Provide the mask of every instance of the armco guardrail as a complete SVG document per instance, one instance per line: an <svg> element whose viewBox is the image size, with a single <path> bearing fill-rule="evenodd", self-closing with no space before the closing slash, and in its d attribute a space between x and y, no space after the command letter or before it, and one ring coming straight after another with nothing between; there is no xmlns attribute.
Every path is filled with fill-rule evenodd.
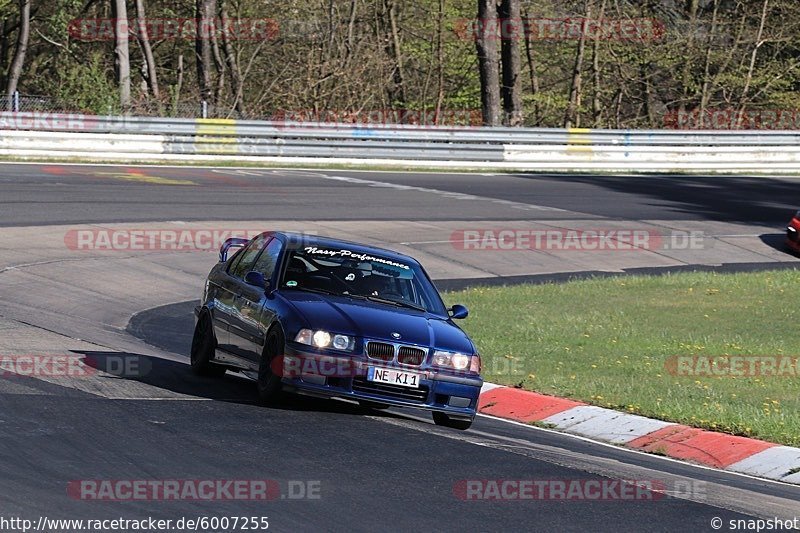
<svg viewBox="0 0 800 533"><path fill-rule="evenodd" d="M213 119L178 119L11 113L0 113L0 155L19 158L72 158L96 160L157 161L228 161L277 163L377 165L411 167L442 167L492 170L713 172L764 173L800 173L800 132L784 131L684 131L668 130L636 131L608 130L387 126L219 120Z"/></svg>

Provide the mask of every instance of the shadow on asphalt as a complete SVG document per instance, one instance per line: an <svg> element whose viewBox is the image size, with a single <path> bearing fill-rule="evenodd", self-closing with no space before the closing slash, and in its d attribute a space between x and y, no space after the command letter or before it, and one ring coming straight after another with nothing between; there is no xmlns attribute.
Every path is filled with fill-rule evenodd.
<svg viewBox="0 0 800 533"><path fill-rule="evenodd" d="M764 244L778 251L783 252L792 257L799 257L785 244L786 237L785 233L771 233L759 235L759 238Z"/></svg>
<svg viewBox="0 0 800 533"><path fill-rule="evenodd" d="M652 198L655 204L669 203L672 210L719 221L747 223L782 224L788 222L799 205L790 209L775 204L779 202L798 197L800 183L767 177L749 176L713 176L657 175L639 177L632 179L628 176L605 176L582 174L555 178L584 183L624 193ZM514 174L520 177L539 180L550 178L542 175Z"/></svg>
<svg viewBox="0 0 800 533"><path fill-rule="evenodd" d="M125 352L73 351L75 353L86 356L83 361L88 367L113 375L112 379L120 379L134 381L174 393L223 402L252 405L259 404L255 381L231 372L220 378L209 378L195 375L187 364L162 358ZM390 417L394 415L345 402L287 393L283 393L263 408L275 410L307 411L357 415L372 414Z"/></svg>
<svg viewBox="0 0 800 533"><path fill-rule="evenodd" d="M149 385L179 393L215 400L246 404L259 404L255 382L248 378L230 371L221 379L200 377L192 373L188 364L194 326L194 308L198 301L192 300L163 306L143 311L132 318L127 328L129 333L151 345L186 357L186 363L142 355L113 352L76 352L87 355L86 363L111 374L118 374L112 366L119 365L120 356L140 358L141 366L150 368L140 376L128 376L121 379L133 379ZM347 402L288 393L284 393L264 409L327 412L344 414L380 416L390 418L400 417L388 411L373 409Z"/></svg>

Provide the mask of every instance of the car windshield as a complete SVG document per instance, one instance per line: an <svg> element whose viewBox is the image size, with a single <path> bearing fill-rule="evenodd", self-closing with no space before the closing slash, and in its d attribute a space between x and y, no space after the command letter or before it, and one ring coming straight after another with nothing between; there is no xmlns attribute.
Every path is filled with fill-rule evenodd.
<svg viewBox="0 0 800 533"><path fill-rule="evenodd" d="M308 246L289 252L288 260L279 286L283 289L303 290L370 300L382 304L428 311L439 314L446 314L446 309L438 293L418 264L384 257L379 254L329 246Z"/></svg>

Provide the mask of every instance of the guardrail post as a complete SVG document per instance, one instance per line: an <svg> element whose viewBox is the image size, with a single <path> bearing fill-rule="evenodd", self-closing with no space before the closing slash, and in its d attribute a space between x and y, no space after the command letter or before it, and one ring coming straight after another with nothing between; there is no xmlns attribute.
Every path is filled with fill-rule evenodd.
<svg viewBox="0 0 800 533"><path fill-rule="evenodd" d="M201 110L201 115L203 119L207 119L208 117L208 102L204 100L202 101Z"/></svg>

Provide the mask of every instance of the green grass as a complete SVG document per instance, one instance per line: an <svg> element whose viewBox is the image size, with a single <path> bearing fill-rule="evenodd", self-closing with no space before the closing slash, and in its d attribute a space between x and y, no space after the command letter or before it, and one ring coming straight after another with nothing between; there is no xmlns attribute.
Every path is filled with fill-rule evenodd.
<svg viewBox="0 0 800 533"><path fill-rule="evenodd" d="M704 428L763 439L789 445L800 445L800 376L705 377L676 375L666 363L671 356L718 356L723 355L800 356L800 335L797 327L800 304L800 270L732 274L700 273L591 279L567 283L474 289L446 294L448 302L468 305L472 315L461 324L476 342L483 357L484 377L489 381L583 401L597 405Z"/></svg>

